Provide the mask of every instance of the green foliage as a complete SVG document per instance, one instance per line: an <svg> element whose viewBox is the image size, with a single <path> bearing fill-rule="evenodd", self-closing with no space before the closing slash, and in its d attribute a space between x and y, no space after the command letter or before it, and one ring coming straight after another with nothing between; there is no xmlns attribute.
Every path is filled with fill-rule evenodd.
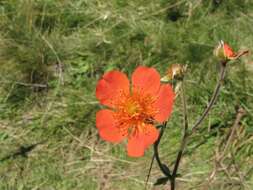
<svg viewBox="0 0 253 190"><path fill-rule="evenodd" d="M113 145L102 141L98 138L95 126L95 114L99 107L95 94L96 81L107 71L117 69L130 75L137 65L154 66L163 76L168 66L174 63L189 64L186 79L186 87L190 127L206 105L212 93L217 77L218 68L213 53L214 46L222 39L227 42L235 49L253 49L252 31L253 31L252 19L253 2L248 0L233 0L179 1L175 0L127 1L122 0L102 1L79 0L75 1L53 0L0 0L0 159L12 154L21 146L46 141L24 156L20 155L0 162L0 189L101 189L142 189L152 154L152 148L148 151L145 157L138 160L126 157L124 145ZM242 133L240 148L236 155L236 161L243 173L248 172L244 179L242 189L252 189L253 172L248 167L252 165L253 101L252 55L239 61L233 62L229 66L221 94L209 116L203 124L201 130L190 142L180 170L183 183L179 182L182 189L196 189L207 179L212 171L216 142L225 136L233 124L236 116L236 108L241 107L247 112L241 121ZM182 111L179 98L174 108L173 115L161 144L161 156L171 164L174 159L179 143L181 132ZM217 180L209 184L211 189L238 189L237 180L230 182L225 173L217 173ZM155 166L150 180L154 183L161 176Z"/></svg>

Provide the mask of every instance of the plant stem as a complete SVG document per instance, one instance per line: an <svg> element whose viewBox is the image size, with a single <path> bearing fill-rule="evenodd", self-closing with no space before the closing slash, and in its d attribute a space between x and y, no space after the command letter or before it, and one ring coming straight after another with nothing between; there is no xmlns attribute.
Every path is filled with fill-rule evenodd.
<svg viewBox="0 0 253 190"><path fill-rule="evenodd" d="M184 80L182 80L182 100L183 104L184 122L184 126L183 135L179 151L178 152L174 168L173 169L172 174L164 167L167 166L163 164L160 159L158 149L159 144L164 132L164 130L167 124L167 122L164 123L160 130L159 136L157 140L154 144L154 156L157 162L160 169L163 173L166 177L167 176L170 181L171 186L171 190L175 190L176 186L175 184L178 170L182 156L184 152L187 142L188 137L194 133L196 132L197 128L202 122L206 117L214 104L219 94L221 86L225 76L225 73L227 61L221 62L221 66L219 79L218 80L214 91L209 103L207 107L197 121L192 128L190 133L189 134L188 127L188 121L186 104L185 93L184 84Z"/></svg>
<svg viewBox="0 0 253 190"><path fill-rule="evenodd" d="M183 135L181 143L179 152L178 152L174 168L172 173L172 177L170 181L171 183L171 190L174 190L175 188L175 182L177 175L177 171L179 167L180 162L185 148L187 143L188 131L188 120L187 111L185 95L184 82L184 78L182 81L182 94L181 92L183 108L184 120L184 124Z"/></svg>
<svg viewBox="0 0 253 190"><path fill-rule="evenodd" d="M165 126L166 128L167 122L164 122L163 125L160 126L161 129L159 133L159 137L158 138L154 144L154 153L152 157L148 173L147 178L145 184L145 190L146 190L148 181L149 181L150 175L152 168L155 158L157 158L155 159L159 161L157 161L160 165L158 166L161 166L160 168L162 168L162 165L162 164L159 157L158 148L160 141L161 138L163 134L164 130ZM160 169L163 171L165 169ZM166 175L165 173L167 172L164 172L164 175Z"/></svg>
<svg viewBox="0 0 253 190"><path fill-rule="evenodd" d="M153 154L150 165L147 177L145 184L145 190L146 190L147 186L150 176L152 168L154 162L155 156L155 154Z"/></svg>
<svg viewBox="0 0 253 190"><path fill-rule="evenodd" d="M160 159L158 149L159 144L164 132L164 130L167 124L167 122L165 122L161 128L160 131L159 136L157 140L154 144L154 155L160 169L163 173L166 176L170 176L170 173L167 172L164 167L163 164Z"/></svg>
<svg viewBox="0 0 253 190"><path fill-rule="evenodd" d="M197 121L192 128L191 134L195 133L198 127L206 117L214 104L220 91L220 88L224 79L225 76L226 66L227 61L220 63L221 67L220 72L220 76L217 82L217 84L210 101L207 107L204 111L200 117Z"/></svg>

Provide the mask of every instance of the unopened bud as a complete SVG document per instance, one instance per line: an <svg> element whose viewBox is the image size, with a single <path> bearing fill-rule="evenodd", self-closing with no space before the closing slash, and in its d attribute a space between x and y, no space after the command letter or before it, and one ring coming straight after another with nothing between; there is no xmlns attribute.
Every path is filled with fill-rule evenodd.
<svg viewBox="0 0 253 190"><path fill-rule="evenodd" d="M247 54L248 52L248 50L239 52L238 53L234 52L230 46L222 41L221 40L216 48L215 47L214 54L215 56L222 61L226 61L238 59L239 58L243 55Z"/></svg>
<svg viewBox="0 0 253 190"><path fill-rule="evenodd" d="M187 67L186 65L176 64L172 64L167 71L166 75L161 79L162 82L166 82L176 79L181 79L183 78L186 71Z"/></svg>

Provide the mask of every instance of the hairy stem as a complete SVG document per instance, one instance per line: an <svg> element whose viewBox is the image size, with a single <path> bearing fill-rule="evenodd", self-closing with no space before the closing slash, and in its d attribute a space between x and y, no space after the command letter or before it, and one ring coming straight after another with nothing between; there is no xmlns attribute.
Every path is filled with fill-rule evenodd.
<svg viewBox="0 0 253 190"><path fill-rule="evenodd" d="M216 99L217 99L218 95L219 95L220 89L221 86L225 76L226 64L228 62L223 62L219 65L221 65L220 74L219 78L217 82L217 84L210 101L208 105L200 117L197 121L192 128L191 134L195 133L198 127L206 117L214 104Z"/></svg>
<svg viewBox="0 0 253 190"><path fill-rule="evenodd" d="M183 135L180 147L179 152L178 152L175 164L172 174L172 177L170 181L171 183L171 190L174 190L175 188L175 182L177 175L177 173L182 156L187 143L188 131L188 120L186 102L185 94L184 83L184 79L182 82L182 92L181 94L182 98L183 110L184 118L184 122Z"/></svg>

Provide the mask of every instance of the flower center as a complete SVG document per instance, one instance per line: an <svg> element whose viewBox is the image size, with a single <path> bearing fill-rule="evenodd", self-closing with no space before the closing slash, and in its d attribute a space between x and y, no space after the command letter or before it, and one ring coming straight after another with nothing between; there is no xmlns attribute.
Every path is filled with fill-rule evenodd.
<svg viewBox="0 0 253 190"><path fill-rule="evenodd" d="M127 102L126 101L125 109L127 113L128 114L132 116L138 114L138 113L140 110L140 104L139 106L138 102L134 101L129 100L131 101Z"/></svg>
<svg viewBox="0 0 253 190"><path fill-rule="evenodd" d="M118 99L116 105L115 113L114 116L116 120L119 124L117 125L122 133L132 134L134 133L145 132L145 125L148 124L153 124L155 115L159 112L155 105L156 97L141 91L137 91L130 94L121 94Z"/></svg>

